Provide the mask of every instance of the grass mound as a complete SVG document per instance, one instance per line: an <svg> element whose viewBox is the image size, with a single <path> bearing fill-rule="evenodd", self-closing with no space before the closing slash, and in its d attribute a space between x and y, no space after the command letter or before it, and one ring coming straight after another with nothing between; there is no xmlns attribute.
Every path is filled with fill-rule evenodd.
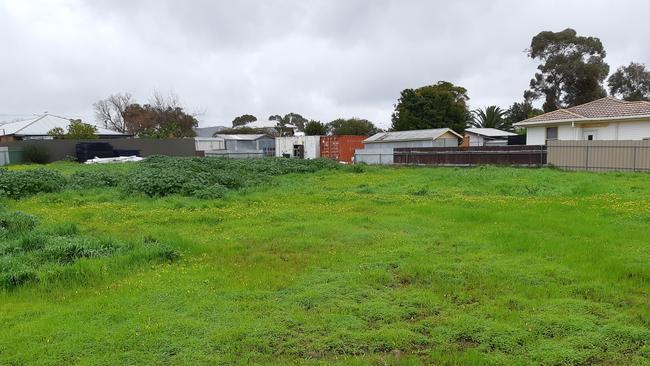
<svg viewBox="0 0 650 366"><path fill-rule="evenodd" d="M38 230L38 221L33 215L17 212L0 212L0 288L11 290L31 282L54 283L68 284L72 279L87 280L95 274L106 269L108 262L92 262L104 258L120 258L122 265L132 262L151 259L164 260L174 260L179 256L173 249L157 242L138 244L119 242L106 239L99 239L81 236L75 225L64 224L49 230ZM120 261L114 261L114 266Z"/></svg>

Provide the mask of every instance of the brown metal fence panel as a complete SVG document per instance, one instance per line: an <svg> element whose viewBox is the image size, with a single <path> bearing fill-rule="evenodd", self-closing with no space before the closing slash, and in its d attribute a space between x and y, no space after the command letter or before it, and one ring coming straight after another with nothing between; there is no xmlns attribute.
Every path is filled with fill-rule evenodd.
<svg viewBox="0 0 650 366"><path fill-rule="evenodd" d="M494 146L462 148L456 147L401 148L394 149L394 164L449 166L503 165L516 166L542 166L546 164L547 154L545 146L531 145L527 146Z"/></svg>
<svg viewBox="0 0 650 366"><path fill-rule="evenodd" d="M559 168L570 170L611 171L650 171L650 141L646 140L642 141L548 141L548 163Z"/></svg>

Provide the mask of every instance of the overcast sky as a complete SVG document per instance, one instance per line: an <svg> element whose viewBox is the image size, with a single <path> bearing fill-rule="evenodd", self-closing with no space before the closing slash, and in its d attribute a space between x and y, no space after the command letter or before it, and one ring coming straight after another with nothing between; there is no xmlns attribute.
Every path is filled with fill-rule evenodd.
<svg viewBox="0 0 650 366"><path fill-rule="evenodd" d="M335 0L256 1L196 0L0 0L0 120L12 119L16 115L48 112L93 120L92 103L116 92L130 91L139 102L146 102L153 90L176 92L190 112L205 112L199 118L201 125L229 125L235 116L250 113L263 120L272 114L300 113L305 117L326 122L339 117L362 117L388 128L392 111L401 90L446 80L467 88L472 108L495 104L505 107L520 99L537 65L524 53L534 35L543 30L559 31L571 26L581 35L597 36L603 41L612 70L633 60L650 65L650 1L596 0L483 1Z"/></svg>

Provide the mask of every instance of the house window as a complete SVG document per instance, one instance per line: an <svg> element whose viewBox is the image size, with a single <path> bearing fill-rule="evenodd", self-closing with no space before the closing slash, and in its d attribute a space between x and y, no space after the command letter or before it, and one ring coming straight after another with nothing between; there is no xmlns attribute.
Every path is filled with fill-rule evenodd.
<svg viewBox="0 0 650 366"><path fill-rule="evenodd" d="M594 137L591 133L589 136L588 134L587 140L591 141L594 140Z"/></svg>
<svg viewBox="0 0 650 366"><path fill-rule="evenodd" d="M558 138L558 127L550 127L546 128L546 140L557 140Z"/></svg>

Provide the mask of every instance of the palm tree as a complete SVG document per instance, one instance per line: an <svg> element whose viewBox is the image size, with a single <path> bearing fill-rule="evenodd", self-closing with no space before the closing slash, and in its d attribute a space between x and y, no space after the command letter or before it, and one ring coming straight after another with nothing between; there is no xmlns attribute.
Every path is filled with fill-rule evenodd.
<svg viewBox="0 0 650 366"><path fill-rule="evenodd" d="M489 106L482 109L477 109L472 111L472 117L469 123L470 127L481 128L492 128L504 130L511 130L512 127L506 117L506 112L497 106Z"/></svg>

